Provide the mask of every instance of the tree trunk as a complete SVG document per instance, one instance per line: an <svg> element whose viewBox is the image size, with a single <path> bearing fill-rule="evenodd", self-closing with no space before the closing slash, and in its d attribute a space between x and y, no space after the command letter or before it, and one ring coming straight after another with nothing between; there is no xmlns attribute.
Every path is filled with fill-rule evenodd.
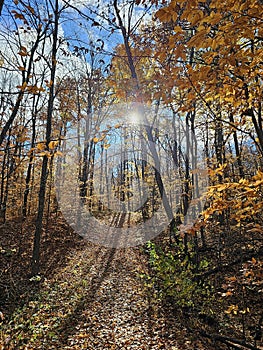
<svg viewBox="0 0 263 350"><path fill-rule="evenodd" d="M24 192L23 203L22 214L24 219L26 218L27 214L27 209L28 197L30 189L30 184L32 171L34 155L33 150L32 150L35 144L36 130L35 131L36 122L36 118L35 114L32 118L32 129L31 148L29 162L26 178L26 187Z"/></svg>
<svg viewBox="0 0 263 350"><path fill-rule="evenodd" d="M9 163L9 157L10 149L9 151L10 143L10 134L9 136L6 145L4 153L4 155L2 163L1 177L0 196L0 219L1 223L5 223L6 217L6 200L5 202L7 188L9 184L8 185ZM5 179L6 176L6 181Z"/></svg>
<svg viewBox="0 0 263 350"><path fill-rule="evenodd" d="M45 204L46 184L48 172L48 158L46 154L43 159L41 175L39 196L38 203L38 211L34 239L32 259L32 274L33 276L39 273L40 268L39 264L40 260L40 242L42 230L44 210ZM48 151L48 146L50 142L51 138L52 124L52 119L54 100L54 86L56 70L57 43L58 41L58 25L59 15L58 4L59 0L56 0L54 7L54 28L53 33L52 54L52 58L50 79L53 83L50 87L47 113L46 134L46 148Z"/></svg>
<svg viewBox="0 0 263 350"><path fill-rule="evenodd" d="M0 0L0 16L1 14L4 3L4 0Z"/></svg>
<svg viewBox="0 0 263 350"><path fill-rule="evenodd" d="M0 136L0 144L1 146L3 142L9 129L14 121L17 115L23 99L25 94L25 90L21 89L20 90L17 99L11 114L9 118L3 127ZM26 76L23 75L23 77L21 85L26 84L24 83L28 84L32 73L32 69L34 61L34 55L38 47L40 41L43 35L44 36L45 35L45 31L42 33L38 32L37 38L35 43L31 50L31 52L29 60L27 72Z"/></svg>
<svg viewBox="0 0 263 350"><path fill-rule="evenodd" d="M233 136L235 148L235 150L237 161L238 166L239 170L240 177L243 178L244 176L244 172L242 164L240 151L239 146L237 134L236 130L233 131ZM234 120L233 115L234 114L230 113L229 117L230 123L234 125Z"/></svg>

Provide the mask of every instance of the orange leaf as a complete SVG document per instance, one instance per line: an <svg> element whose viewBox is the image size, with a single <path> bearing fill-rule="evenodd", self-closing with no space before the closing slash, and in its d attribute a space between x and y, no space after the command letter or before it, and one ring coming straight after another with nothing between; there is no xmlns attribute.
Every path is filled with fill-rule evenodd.
<svg viewBox="0 0 263 350"><path fill-rule="evenodd" d="M253 256L251 260L251 261L254 266L257 262L257 261Z"/></svg>

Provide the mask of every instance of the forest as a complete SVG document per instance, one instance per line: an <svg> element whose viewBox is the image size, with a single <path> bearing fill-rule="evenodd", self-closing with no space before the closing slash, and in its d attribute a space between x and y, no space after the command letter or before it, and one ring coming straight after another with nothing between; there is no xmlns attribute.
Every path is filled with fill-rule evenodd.
<svg viewBox="0 0 263 350"><path fill-rule="evenodd" d="M263 0L0 0L0 325L0 350L68 349L101 350L111 349L166 350L263 350L263 102Z"/></svg>

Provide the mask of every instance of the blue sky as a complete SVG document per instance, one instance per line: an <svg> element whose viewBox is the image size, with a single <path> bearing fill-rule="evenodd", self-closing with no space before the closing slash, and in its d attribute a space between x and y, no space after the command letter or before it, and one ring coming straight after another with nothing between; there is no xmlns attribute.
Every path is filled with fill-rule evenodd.
<svg viewBox="0 0 263 350"><path fill-rule="evenodd" d="M107 17L114 18L114 12L113 5L109 6L110 0L101 1L91 0L60 0L60 7L65 6L65 1L69 1L75 8L68 8L62 12L60 24L60 35L69 45L64 46L64 50L74 52L74 46L89 49L91 40L94 43L97 63L105 61L104 68L109 64L115 47L124 41L119 30L113 30L113 26L108 23ZM12 19L14 12L11 17L7 10L14 10L18 8L12 0L5 0L2 16L0 19L0 24L9 22L10 29L15 29L15 24ZM150 18L150 11L141 6L135 6L133 11L132 24L135 24L140 17L146 12L147 14L143 20L147 22ZM37 12L40 8L40 15L45 17L45 5L46 1L42 0L29 0L28 2ZM129 5L124 5L126 0L119 0L119 5L124 23L127 23L127 13ZM23 21L16 19L16 24L20 27ZM79 10L90 19L85 18L79 14L77 10ZM86 56L87 62L90 62L90 51ZM41 14L41 6L44 7ZM104 48L100 52L99 48ZM99 21L100 25L96 25Z"/></svg>

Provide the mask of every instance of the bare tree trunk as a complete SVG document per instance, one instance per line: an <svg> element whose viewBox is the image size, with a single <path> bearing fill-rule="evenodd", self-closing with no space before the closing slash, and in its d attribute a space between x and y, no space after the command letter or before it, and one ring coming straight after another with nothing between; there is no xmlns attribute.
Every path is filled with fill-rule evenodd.
<svg viewBox="0 0 263 350"><path fill-rule="evenodd" d="M235 150L237 161L238 166L239 170L240 177L244 177L244 172L242 164L240 150L238 140L237 133L235 129L233 132L233 136L234 140ZM230 113L229 117L230 123L234 125L234 118L232 113Z"/></svg>
<svg viewBox="0 0 263 350"><path fill-rule="evenodd" d="M54 156L53 154L50 160L49 171L49 179L48 194L48 198L47 202L48 202L47 208L46 221L46 229L48 229L48 225L50 216L51 206L52 191L53 179L54 181L53 176L54 160Z"/></svg>
<svg viewBox="0 0 263 350"><path fill-rule="evenodd" d="M34 240L32 259L32 274L33 276L39 273L40 268L39 264L40 260L40 242L42 230L45 201L46 188L46 184L48 172L48 158L46 154L43 159L41 175L39 196L38 205L38 210ZM59 10L59 0L55 0L54 11L54 28L53 33L52 54L51 71L50 80L53 82L50 87L49 93L48 108L47 112L46 135L46 147L47 151L51 139L52 123L52 119L54 100L54 86L56 70L56 60L57 52L58 32Z"/></svg>
<svg viewBox="0 0 263 350"><path fill-rule="evenodd" d="M3 127L0 136L0 144L1 146L3 142L9 129L14 121L16 117L23 99L25 93L25 89L20 89L16 102L12 110L12 112L9 118ZM34 46L32 47L28 65L27 74L23 74L23 77L21 85L28 84L32 73L32 69L34 61L34 55L37 49L42 37L46 35L46 30L42 33L38 32L38 33Z"/></svg>
<svg viewBox="0 0 263 350"><path fill-rule="evenodd" d="M215 133L215 149L217 164L217 166L222 165L224 161L224 153L223 149L224 145L223 125L221 120L217 120L216 122ZM222 254L223 242L223 237L222 230L219 231L218 242L218 247L217 251L218 257L218 264L220 267L221 263ZM225 225L224 224L224 219L225 215L224 210L223 212L218 214L218 220L221 226ZM223 175L219 174L218 177L218 182L221 183L223 182Z"/></svg>
<svg viewBox="0 0 263 350"><path fill-rule="evenodd" d="M1 14L4 3L4 0L0 0L0 16Z"/></svg>
<svg viewBox="0 0 263 350"><path fill-rule="evenodd" d="M215 130L215 144L214 142L215 148L216 158L217 162L217 166L219 166L223 164L224 160L224 144L223 127L221 119L216 121ZM218 177L219 182L221 183L222 181L222 177L220 174Z"/></svg>
<svg viewBox="0 0 263 350"><path fill-rule="evenodd" d="M0 196L0 221L5 224L6 216L6 207L5 198L6 188L8 185L8 179L7 179L9 171L9 155L10 149L9 151L10 143L10 134L9 136L6 145L4 153L4 155L2 163L1 177ZM6 181L5 179L6 176Z"/></svg>
<svg viewBox="0 0 263 350"><path fill-rule="evenodd" d="M80 196L86 200L88 192L87 187L88 176L90 167L90 159L91 151L93 146L93 142L89 140L90 136L91 122L92 102L91 89L90 82L89 80L88 99L88 109L85 128L85 138L84 142L83 159L83 166L82 173L80 170L81 176ZM80 142L78 139L78 143L80 146ZM78 91L78 95L79 97L79 93ZM79 156L80 158L80 153ZM89 160L88 158L89 155Z"/></svg>
<svg viewBox="0 0 263 350"><path fill-rule="evenodd" d="M27 209L28 197L30 189L30 184L32 171L34 155L32 148L33 149L35 143L36 131L35 129L36 125L36 118L35 114L32 118L32 130L31 145L31 149L30 154L29 163L27 171L26 180L26 187L24 193L23 203L22 212L23 218L25 219L27 215Z"/></svg>

